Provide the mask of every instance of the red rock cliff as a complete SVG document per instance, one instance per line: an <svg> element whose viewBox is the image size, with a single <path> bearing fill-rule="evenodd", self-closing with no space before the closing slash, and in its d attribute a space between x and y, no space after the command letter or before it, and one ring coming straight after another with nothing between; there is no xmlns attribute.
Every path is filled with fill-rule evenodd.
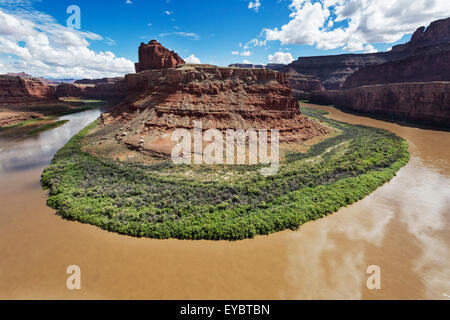
<svg viewBox="0 0 450 320"><path fill-rule="evenodd" d="M136 72L138 73L145 70L161 69L170 68L174 68L181 64L185 63L183 59L179 57L179 55L173 51L170 51L164 47L158 42L156 40L152 40L147 44L141 43L139 50L139 62L135 64Z"/></svg>
<svg viewBox="0 0 450 320"><path fill-rule="evenodd" d="M55 88L43 83L42 80L35 78L24 78L17 76L0 75L0 103L4 104L30 102L39 102L43 101L56 100Z"/></svg>

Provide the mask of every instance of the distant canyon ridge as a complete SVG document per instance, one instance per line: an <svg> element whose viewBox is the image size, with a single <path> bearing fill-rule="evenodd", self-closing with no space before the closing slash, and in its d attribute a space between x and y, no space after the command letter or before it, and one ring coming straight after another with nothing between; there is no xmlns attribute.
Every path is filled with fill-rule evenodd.
<svg viewBox="0 0 450 320"><path fill-rule="evenodd" d="M202 81L218 72L223 78L226 69L232 70L242 69L246 70L241 74L234 70L234 77L243 77L247 74L258 79L262 74L279 79L272 72L287 74L287 83L281 81L288 99L291 95L297 100L308 100L314 103L332 104L338 107L367 114L380 115L394 119L407 120L445 127L450 127L450 18L433 21L427 28L421 26L416 30L408 43L395 46L388 52L365 54L349 54L314 57L302 57L288 65L274 64L264 65L232 64L230 68L210 67L206 65L189 67L192 72L180 71L185 62L178 54L165 48L155 40L139 45L139 61L136 65L136 74L153 70L180 70L176 72L166 71L157 80L152 77L141 79L148 85L156 81L167 81L160 78L175 77L168 82L175 84L179 80L178 91L182 92L186 73L190 77L201 77L197 81ZM130 75L126 77L78 80L72 83L58 83L40 78L35 78L24 73L0 75L0 104L41 103L52 102L64 97L73 97L89 99L107 99L122 100L136 93L135 76ZM201 89L197 94L209 99L213 96L211 92L224 96L228 94L232 97L233 89L224 85L226 76L217 88ZM265 103L272 104L269 93Z"/></svg>
<svg viewBox="0 0 450 320"><path fill-rule="evenodd" d="M370 54L349 54L313 57L302 57L288 65L278 65L270 64L266 66L242 65L233 65L254 68L262 67L289 73L291 77L291 87L296 98L302 100L309 100L316 103L329 104L367 114L386 116L394 119L407 120L446 127L450 127L450 18L433 21L426 29L423 25L416 30L408 43L394 46L390 51Z"/></svg>

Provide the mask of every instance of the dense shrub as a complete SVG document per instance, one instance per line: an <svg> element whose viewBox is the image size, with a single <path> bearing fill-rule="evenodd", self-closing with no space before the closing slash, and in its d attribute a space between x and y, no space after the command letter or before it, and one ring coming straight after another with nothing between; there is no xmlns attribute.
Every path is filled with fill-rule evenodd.
<svg viewBox="0 0 450 320"><path fill-rule="evenodd" d="M94 157L81 151L82 139L97 123L93 123L72 138L70 142L55 155L53 162L42 174L42 184L50 193L48 204L66 218L92 224L108 230L137 237L228 240L237 240L288 229L297 229L302 223L320 218L361 199L392 178L398 170L409 161L408 144L402 139L385 130L335 121L324 117L325 112L304 108L303 113L326 123L340 130L341 134L323 141L310 148L308 152L288 154L278 173L270 177L262 177L257 170L258 166L221 166L220 170L232 171L235 178L229 181L207 181L185 178L174 173L178 170L188 170L203 174L219 167L195 166L175 166L166 162L150 165L127 163ZM164 170L175 174L158 174Z"/></svg>

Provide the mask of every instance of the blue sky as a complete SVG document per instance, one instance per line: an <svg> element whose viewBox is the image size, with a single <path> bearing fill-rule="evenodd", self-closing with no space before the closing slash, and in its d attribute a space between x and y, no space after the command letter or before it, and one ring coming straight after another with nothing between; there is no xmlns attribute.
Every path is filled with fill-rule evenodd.
<svg viewBox="0 0 450 320"><path fill-rule="evenodd" d="M194 57L205 63L226 66L231 63L246 62L261 64L272 62L286 62L304 56L385 51L394 44L406 42L417 27L428 24L433 20L450 16L449 0L435 0L432 5L428 4L426 10L420 6L423 0L407 0L412 5L405 8L405 0L390 0L388 6L384 0L192 0L96 0L39 0L0 0L0 22L6 21L6 27L0 26L0 72L15 71L19 68L28 68L42 76L59 76L69 77L71 72L79 76L119 75L129 70L131 62L137 61L137 49L140 43L156 39L165 46L178 52L183 58ZM64 32L68 16L66 12L68 5L78 5L81 10L81 30L69 35L66 49L57 33ZM32 24L34 37L28 37L22 27L26 30L28 21ZM115 67L111 70L99 65L113 60ZM32 41L41 36L49 38L37 44ZM46 54L40 54L37 50L38 44ZM83 57L78 65L76 56ZM64 59L68 60L68 65L63 64ZM39 63L30 60L41 59Z"/></svg>
<svg viewBox="0 0 450 320"><path fill-rule="evenodd" d="M34 7L55 17L60 24L65 24L67 19L66 8L72 4L80 5L82 16L82 30L93 32L114 40L116 45L112 46L100 41L92 43L92 48L99 50L112 50L116 55L125 57L134 61L137 59L137 47L139 43L157 39L165 46L174 50L184 57L194 54L204 63L223 65L246 60L256 63L268 63L268 55L280 50L289 51L294 58L302 56L350 53L339 48L334 50L320 50L308 45L281 45L277 40L263 47L251 48L252 56L237 56L232 54L233 51L250 51L238 46L240 42L243 46L252 39L264 40L264 37L259 37L264 28L274 28L289 22L289 1L269 0L263 0L261 6L257 12L248 8L249 0L228 0L224 1L212 0L132 0L132 4L126 4L126 0L101 1L87 1L59 0L36 3ZM374 44L377 49L384 51L393 45ZM188 36L192 33L199 37ZM169 33L173 35L159 36Z"/></svg>

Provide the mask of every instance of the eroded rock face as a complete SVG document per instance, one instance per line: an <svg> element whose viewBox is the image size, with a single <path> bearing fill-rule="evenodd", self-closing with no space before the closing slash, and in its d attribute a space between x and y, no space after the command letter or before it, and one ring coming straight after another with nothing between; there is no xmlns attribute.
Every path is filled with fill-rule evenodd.
<svg viewBox="0 0 450 320"><path fill-rule="evenodd" d="M360 87L345 90L341 90L322 92L316 92L311 94L310 99L313 103L329 104L367 114L374 114L386 116L395 119L409 120L417 122L445 127L450 127L450 82L446 81L439 82L386 84Z"/></svg>
<svg viewBox="0 0 450 320"><path fill-rule="evenodd" d="M347 78L355 72L363 68L389 62L402 60L414 55L425 47L430 47L425 50L432 50L433 47L450 41L450 18L434 21L428 28L420 27L413 35L411 41L406 44L394 46L392 50L388 52L384 52L367 54L350 54L314 57L301 57L296 61L292 62L289 67L302 74L313 75L319 78L327 90L338 90L342 88Z"/></svg>
<svg viewBox="0 0 450 320"><path fill-rule="evenodd" d="M183 59L179 57L179 55L173 51L170 51L155 40L151 40L148 44L141 43L139 50L139 62L135 64L136 72L138 73L145 70L163 69L170 68L174 68L180 65L185 63Z"/></svg>
<svg viewBox="0 0 450 320"><path fill-rule="evenodd" d="M450 43L442 46L435 46L428 51L421 52L406 59L401 60L368 67L359 70L350 76L344 84L343 88L346 89L369 85L412 82L450 81Z"/></svg>
<svg viewBox="0 0 450 320"><path fill-rule="evenodd" d="M279 129L281 142L303 141L328 132L327 129L303 116L300 112L298 103L292 96L288 74L266 69L250 69L226 68L209 65L190 65L186 64L173 69L165 69L145 71L140 73L127 75L129 94L127 103L102 116L101 122L106 125L123 124L117 132L116 139L130 148L152 155L169 155L174 143L170 141L170 135L176 128L192 129L195 121L201 121L204 130L211 129L225 130L230 129Z"/></svg>
<svg viewBox="0 0 450 320"><path fill-rule="evenodd" d="M19 76L0 75L0 103L4 104L30 102L36 102L56 100L55 88L44 83L40 79L27 77L26 79Z"/></svg>

